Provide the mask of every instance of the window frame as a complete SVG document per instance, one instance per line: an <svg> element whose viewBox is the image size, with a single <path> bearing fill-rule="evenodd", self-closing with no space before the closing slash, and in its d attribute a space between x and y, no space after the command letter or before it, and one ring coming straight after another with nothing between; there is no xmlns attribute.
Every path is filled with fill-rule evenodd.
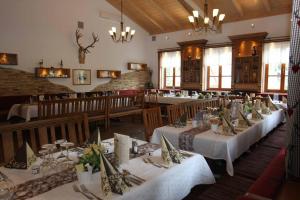
<svg viewBox="0 0 300 200"><path fill-rule="evenodd" d="M176 71L175 67L173 67L173 71L172 76L167 76L166 73L166 67L163 72L164 76L163 86L161 88L161 72L162 74L161 58L162 54L166 52L175 52L179 51L181 55L181 50L176 48L173 49L163 51L159 51L158 54L158 88L163 89L171 89L176 88L174 89L179 89L181 88L181 79L180 81L180 86L175 87L175 82L176 77L180 77L180 80L182 75L180 72L180 76L176 76ZM168 86L167 88L166 84L166 77L173 77L173 82L171 87ZM182 63L180 58L180 71L182 71L181 68Z"/></svg>
<svg viewBox="0 0 300 200"><path fill-rule="evenodd" d="M285 79L288 78L288 75L285 75L285 72L286 64L282 63L281 66L280 84L280 89L276 90L277 89L268 89L268 81L269 77L276 77L276 75L268 75L269 71L269 64L265 64L265 77L264 86L265 92L283 93L287 93L287 89L286 91L284 86L285 82Z"/></svg>
<svg viewBox="0 0 300 200"><path fill-rule="evenodd" d="M223 76L222 73L222 65L219 65L218 74L218 76L210 76L210 66L207 66L207 90L214 91L229 91L231 90L231 86L230 88L222 88L222 78L225 77L231 77L231 81L232 79L232 73L231 76ZM218 77L218 87L216 88L211 88L210 85L210 77Z"/></svg>

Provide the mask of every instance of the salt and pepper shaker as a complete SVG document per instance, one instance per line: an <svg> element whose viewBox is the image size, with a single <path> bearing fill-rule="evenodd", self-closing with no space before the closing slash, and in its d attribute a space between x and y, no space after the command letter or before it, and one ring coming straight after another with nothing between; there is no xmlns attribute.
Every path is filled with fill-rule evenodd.
<svg viewBox="0 0 300 200"><path fill-rule="evenodd" d="M137 154L138 152L138 144L136 140L134 138L132 141L132 152L133 154Z"/></svg>

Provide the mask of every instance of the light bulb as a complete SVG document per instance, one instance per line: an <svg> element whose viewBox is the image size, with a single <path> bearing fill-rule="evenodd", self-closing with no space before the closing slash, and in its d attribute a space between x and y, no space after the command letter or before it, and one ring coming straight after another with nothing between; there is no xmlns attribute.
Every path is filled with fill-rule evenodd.
<svg viewBox="0 0 300 200"><path fill-rule="evenodd" d="M219 9L213 9L213 17L216 17L218 14L219 13Z"/></svg>
<svg viewBox="0 0 300 200"><path fill-rule="evenodd" d="M197 10L193 10L195 11L192 11L194 17L198 18L199 16L199 12Z"/></svg>
<svg viewBox="0 0 300 200"><path fill-rule="evenodd" d="M125 32L129 32L130 31L130 27L128 25L125 30L127 31Z"/></svg>
<svg viewBox="0 0 300 200"><path fill-rule="evenodd" d="M135 34L135 30L131 30L131 35L134 35Z"/></svg>
<svg viewBox="0 0 300 200"><path fill-rule="evenodd" d="M219 17L219 21L223 21L225 17L225 14L220 14Z"/></svg>
<svg viewBox="0 0 300 200"><path fill-rule="evenodd" d="M121 34L123 38L125 36L126 32L123 31Z"/></svg>
<svg viewBox="0 0 300 200"><path fill-rule="evenodd" d="M112 37L113 35L113 31L111 30L109 30L109 33Z"/></svg>
<svg viewBox="0 0 300 200"><path fill-rule="evenodd" d="M207 17L204 18L204 23L207 24L209 23L209 18Z"/></svg>
<svg viewBox="0 0 300 200"><path fill-rule="evenodd" d="M194 23L194 17L192 16L188 16L188 18L190 22L190 23Z"/></svg>
<svg viewBox="0 0 300 200"><path fill-rule="evenodd" d="M112 27L112 32L115 33L116 33L116 27Z"/></svg>

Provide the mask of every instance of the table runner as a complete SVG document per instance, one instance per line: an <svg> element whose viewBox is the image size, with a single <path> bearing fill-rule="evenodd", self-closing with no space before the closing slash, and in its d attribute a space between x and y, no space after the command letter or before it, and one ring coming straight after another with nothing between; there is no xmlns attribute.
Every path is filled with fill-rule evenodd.
<svg viewBox="0 0 300 200"><path fill-rule="evenodd" d="M75 170L76 169L72 167L62 171L52 174L38 178L27 181L16 186L15 191L15 193L13 199L18 200L23 200L34 197L38 195L49 191L55 188L63 185L69 183L73 182L77 180L77 175ZM150 149L150 151L154 151L160 148L160 145L157 144L147 143L138 146L139 152L138 154L130 154L130 159L132 159L145 155ZM111 153L106 155L110 162L114 163L114 155Z"/></svg>
<svg viewBox="0 0 300 200"><path fill-rule="evenodd" d="M199 127L193 128L189 130L182 132L179 136L179 148L182 150L191 151L195 150L193 148L193 143L195 136L204 132L210 129L210 127L208 126L202 126L204 127Z"/></svg>

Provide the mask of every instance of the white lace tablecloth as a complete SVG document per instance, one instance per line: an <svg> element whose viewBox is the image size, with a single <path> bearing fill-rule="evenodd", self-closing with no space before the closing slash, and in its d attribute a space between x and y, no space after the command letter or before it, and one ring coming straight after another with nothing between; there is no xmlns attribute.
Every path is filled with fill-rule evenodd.
<svg viewBox="0 0 300 200"><path fill-rule="evenodd" d="M16 116L20 117L24 119L28 122L29 121L33 118L37 118L38 116L38 105L36 104L14 104L10 109L7 118L8 121L11 117Z"/></svg>
<svg viewBox="0 0 300 200"><path fill-rule="evenodd" d="M189 194L191 189L195 186L201 184L215 184L215 179L206 161L202 155L195 154L191 157L187 158L180 164L174 164L170 169L158 168L150 164L147 164L142 161L142 157L132 159L127 163L121 165L121 168L129 170L132 173L146 180L146 182L138 186L130 187L130 190L123 195L113 194L111 199L122 200L178 200L182 199ZM74 184L80 184L77 182L73 182L53 189L47 192L31 198L33 200L64 200L87 199L80 194L73 191L72 186ZM31 169L25 170L8 169L1 167L1 172L8 176L16 184L20 184L32 179L35 178L31 173ZM103 199L104 199L101 189L100 182L99 173L95 173L91 184L86 184L87 188ZM161 157L161 148L153 152L152 160L156 162L162 162ZM35 176L40 177L40 174Z"/></svg>
<svg viewBox="0 0 300 200"><path fill-rule="evenodd" d="M226 161L226 169L229 175L233 176L234 174L233 166L232 162L237 158L243 153L247 151L251 145L255 143L270 132L273 129L284 120L284 113L282 109L277 111L273 111L271 115L263 115L265 119L258 121L253 121L255 124L234 136L228 136L216 134L209 130L195 136L193 143L194 152L199 153L206 157L213 159L222 159ZM158 144L160 143L160 139L162 134L177 148L179 148L179 135L183 132L188 130L192 128L191 124L186 126L182 128L178 128L167 126L162 127L155 129L152 137L150 142Z"/></svg>

